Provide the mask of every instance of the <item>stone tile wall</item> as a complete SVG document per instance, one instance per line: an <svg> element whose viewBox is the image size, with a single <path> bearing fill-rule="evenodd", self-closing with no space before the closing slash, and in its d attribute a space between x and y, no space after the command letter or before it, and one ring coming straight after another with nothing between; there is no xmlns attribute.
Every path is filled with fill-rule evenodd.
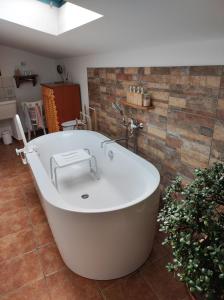
<svg viewBox="0 0 224 300"><path fill-rule="evenodd" d="M194 168L205 168L217 161L224 161L224 66L189 66L185 67L109 68L94 68L88 69L88 79L90 106L97 108L99 130L108 136L117 137L122 134L121 121L121 116L112 109L111 103L125 98L129 85L142 86L151 96L154 109L146 111L124 107L125 115L133 117L144 123L144 128L140 133L138 141L139 149L139 154L146 158L157 166L162 176L162 188L168 184L171 178L180 174L187 182L192 178Z"/></svg>

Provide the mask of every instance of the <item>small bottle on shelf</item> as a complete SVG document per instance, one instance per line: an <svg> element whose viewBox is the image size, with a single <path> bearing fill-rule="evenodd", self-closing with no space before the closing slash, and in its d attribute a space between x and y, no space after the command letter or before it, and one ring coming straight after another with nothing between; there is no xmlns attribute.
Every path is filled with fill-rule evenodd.
<svg viewBox="0 0 224 300"><path fill-rule="evenodd" d="M143 104L144 107L150 107L151 105L151 100L150 95L144 95Z"/></svg>

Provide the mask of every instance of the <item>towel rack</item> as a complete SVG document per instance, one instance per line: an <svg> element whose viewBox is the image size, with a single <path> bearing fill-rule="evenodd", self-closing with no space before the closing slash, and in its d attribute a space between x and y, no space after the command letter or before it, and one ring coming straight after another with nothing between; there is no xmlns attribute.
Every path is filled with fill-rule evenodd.
<svg viewBox="0 0 224 300"><path fill-rule="evenodd" d="M34 132L34 136L36 136L36 129L40 128L42 129L44 134L46 134L44 122L43 111L43 105L42 100L38 100L40 101L30 101L22 102L22 106L25 117L25 121L28 132L28 140L32 139L31 138L31 134L32 130ZM40 111L41 126L38 125L38 118L37 114L35 110L36 105L39 107Z"/></svg>

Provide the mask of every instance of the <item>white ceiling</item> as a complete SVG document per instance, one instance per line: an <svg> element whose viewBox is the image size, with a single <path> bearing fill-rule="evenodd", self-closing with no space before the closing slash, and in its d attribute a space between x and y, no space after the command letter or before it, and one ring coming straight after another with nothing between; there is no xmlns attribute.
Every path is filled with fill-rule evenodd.
<svg viewBox="0 0 224 300"><path fill-rule="evenodd" d="M196 41L200 41L224 38L224 0L71 0L71 2L104 15L104 17L100 19L65 33L57 37L34 30L2 20L0 20L0 44L15 47L43 55L58 58L76 56L129 49L162 45L181 42Z"/></svg>

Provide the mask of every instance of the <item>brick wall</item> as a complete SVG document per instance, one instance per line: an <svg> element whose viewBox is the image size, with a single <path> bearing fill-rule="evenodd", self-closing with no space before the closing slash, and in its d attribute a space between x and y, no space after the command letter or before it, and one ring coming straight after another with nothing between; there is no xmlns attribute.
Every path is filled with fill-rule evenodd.
<svg viewBox="0 0 224 300"><path fill-rule="evenodd" d="M88 79L90 106L97 108L99 131L113 137L121 136L123 131L120 125L121 119L120 115L112 109L111 103L125 98L129 85L142 86L151 96L154 109L146 111L139 109L124 108L125 113L128 117L133 117L144 123L144 129L140 132L138 140L139 154L156 165L160 172L162 179L162 188L167 185L171 178L180 174L187 182L192 178L194 168L204 168L218 161L224 162L224 66L193 66L189 67L115 68L94 68L88 69Z"/></svg>

